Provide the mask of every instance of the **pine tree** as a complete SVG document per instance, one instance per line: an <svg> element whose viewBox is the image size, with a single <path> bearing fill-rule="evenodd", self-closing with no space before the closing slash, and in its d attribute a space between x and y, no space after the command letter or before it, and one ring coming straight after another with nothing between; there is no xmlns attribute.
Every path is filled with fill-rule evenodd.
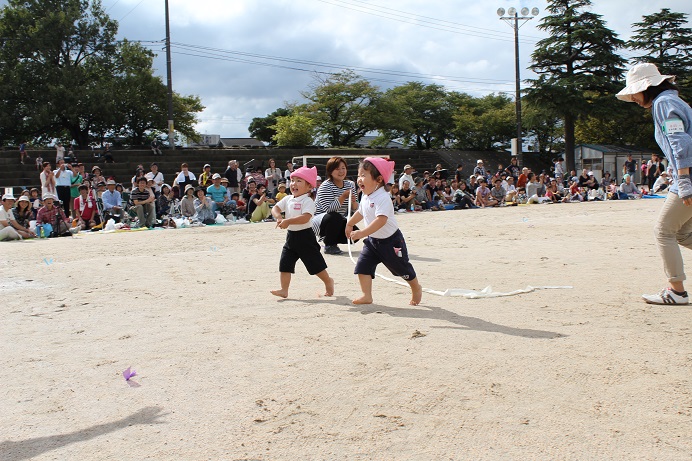
<svg viewBox="0 0 692 461"><path fill-rule="evenodd" d="M587 11L591 4L591 0L550 0L546 9L550 14L542 19L537 28L547 31L551 36L538 42L532 57L531 69L539 75L538 79L528 81L532 87L526 90L527 101L547 112L560 117L564 120L564 135L567 170L574 169L575 123L579 117L599 111L612 102L608 100L616 91L623 73L624 59L615 52L624 46L624 42L618 38L616 33L607 28L600 15Z"/></svg>
<svg viewBox="0 0 692 461"><path fill-rule="evenodd" d="M635 51L641 51L645 53L633 59L634 63L645 62L656 64L662 74L677 75L677 82L681 88L682 97L689 101L692 96L692 48L692 29L683 26L688 23L687 14L672 12L668 8L664 8L659 12L643 16L643 21L632 24L636 32L627 43L627 47Z"/></svg>

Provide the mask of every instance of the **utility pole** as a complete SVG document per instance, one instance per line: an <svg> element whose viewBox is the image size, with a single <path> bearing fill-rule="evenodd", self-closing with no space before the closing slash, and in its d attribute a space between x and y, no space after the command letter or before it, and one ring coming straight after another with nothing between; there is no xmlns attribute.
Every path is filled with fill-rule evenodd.
<svg viewBox="0 0 692 461"><path fill-rule="evenodd" d="M532 16L529 16L529 9L525 7L521 9L521 18L515 7L511 7L505 12L504 8L500 8L496 11L499 17L514 29L515 53L515 105L517 130L516 145L516 152L512 152L517 156L518 165L523 165L523 145L522 122L520 70L519 45L519 28L526 22L539 14L539 9L534 7L530 12ZM518 23L521 19L522 23Z"/></svg>
<svg viewBox="0 0 692 461"><path fill-rule="evenodd" d="M166 40L167 79L168 130L169 148L175 149L174 118L173 113L173 98L172 81L171 58L171 45L170 32L169 9L169 1L165 0L165 18Z"/></svg>

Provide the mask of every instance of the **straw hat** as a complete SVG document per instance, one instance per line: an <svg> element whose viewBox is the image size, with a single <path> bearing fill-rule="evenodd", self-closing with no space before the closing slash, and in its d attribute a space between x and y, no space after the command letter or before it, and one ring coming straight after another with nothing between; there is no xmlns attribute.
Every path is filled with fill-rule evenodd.
<svg viewBox="0 0 692 461"><path fill-rule="evenodd" d="M661 75L656 65L649 63L642 63L634 66L629 70L626 76L626 87L615 95L618 99L629 102L633 102L632 95L643 92L651 86L657 86L667 80L673 83L676 77L671 75Z"/></svg>

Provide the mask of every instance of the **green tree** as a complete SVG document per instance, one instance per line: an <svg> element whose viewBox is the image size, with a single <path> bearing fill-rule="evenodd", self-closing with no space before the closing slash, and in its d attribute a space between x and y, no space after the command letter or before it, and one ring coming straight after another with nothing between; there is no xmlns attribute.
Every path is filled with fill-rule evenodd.
<svg viewBox="0 0 692 461"><path fill-rule="evenodd" d="M688 14L672 12L668 8L664 8L659 12L643 16L642 22L634 23L635 33L627 43L627 47L633 50L645 52L644 54L633 59L634 62L646 62L656 64L662 74L677 75L683 97L692 98L692 44L692 29L684 26L688 23Z"/></svg>
<svg viewBox="0 0 692 461"><path fill-rule="evenodd" d="M277 117L276 125L271 127L276 133L272 139L276 145L290 147L304 147L313 144L315 129L314 130L315 121L303 114L292 114L294 115L281 116Z"/></svg>
<svg viewBox="0 0 692 461"><path fill-rule="evenodd" d="M286 108L279 108L265 117L254 117L251 122L248 128L248 131L252 137L264 142L266 142L270 145L275 145L276 143L273 139L274 135L276 135L276 131L272 128L277 122L277 118L280 117L291 115L292 111Z"/></svg>
<svg viewBox="0 0 692 461"><path fill-rule="evenodd" d="M167 132L167 87L159 76L155 76L153 72L154 53L137 43L124 40L118 48L115 84L117 88L116 104L114 111L117 117L117 134L126 137L131 144L140 145L150 138ZM195 114L201 112L204 108L198 96L184 96L174 93L173 102L175 130L188 138L195 139L199 136L194 127L196 120Z"/></svg>
<svg viewBox="0 0 692 461"><path fill-rule="evenodd" d="M434 84L428 85L418 82L411 82L393 88L384 93L382 103L388 106L382 110L383 115L380 119L380 123L388 129L392 138L401 138L405 144L421 149L430 149L443 147L450 136L454 125L453 116L453 108L444 87Z"/></svg>
<svg viewBox="0 0 692 461"><path fill-rule="evenodd" d="M477 99L464 94L457 94L454 98L456 102L456 111L453 117L454 123L455 148L471 150L497 150L498 145L509 146L511 138L515 136L516 124L514 110L514 104L510 98L504 95L491 94Z"/></svg>
<svg viewBox="0 0 692 461"><path fill-rule="evenodd" d="M310 90L301 94L309 101L304 107L305 114L314 120L317 136L333 147L354 145L356 141L369 132L377 129L380 125L381 111L379 103L382 94L378 88L351 71L346 71L324 78L316 77L316 82Z"/></svg>
<svg viewBox="0 0 692 461"><path fill-rule="evenodd" d="M15 120L11 130L13 137L49 138L69 135L81 145L87 145L91 129L101 130L113 122L108 101L112 101L113 85L108 82L114 69L116 23L103 12L100 1L72 0L10 0L0 12L0 36L5 38L0 49L0 60L3 64L0 88L4 92L0 97L8 108L12 108Z"/></svg>
<svg viewBox="0 0 692 461"><path fill-rule="evenodd" d="M539 162L544 163L549 163L555 156L564 154L564 131L562 118L558 115L544 110L527 103L524 108L522 114L522 118L523 126L527 133L526 138L535 140L538 148L537 153ZM529 153L524 153L525 157L533 154Z"/></svg>
<svg viewBox="0 0 692 461"><path fill-rule="evenodd" d="M549 32L549 37L538 42L532 56L531 69L539 75L539 79L529 80L530 88L526 90L526 101L548 112L558 115L563 118L566 165L568 169L574 169L575 125L578 118L599 109L604 104L612 104L613 95L619 87L618 81L622 78L624 60L615 52L625 45L613 31L607 28L601 16L587 10L591 5L591 0L549 0L547 10L550 14L542 19L537 28Z"/></svg>

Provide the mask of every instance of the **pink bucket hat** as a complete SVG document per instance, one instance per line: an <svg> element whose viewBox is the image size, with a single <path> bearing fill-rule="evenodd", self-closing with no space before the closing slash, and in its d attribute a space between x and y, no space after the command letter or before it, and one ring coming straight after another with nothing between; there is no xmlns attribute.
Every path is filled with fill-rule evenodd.
<svg viewBox="0 0 692 461"><path fill-rule="evenodd" d="M373 157L369 157L364 160L368 161L374 165L380 174L383 178L385 183L389 181L394 170L395 162L391 160L385 158Z"/></svg>
<svg viewBox="0 0 692 461"><path fill-rule="evenodd" d="M290 175L291 178L300 178L304 180L313 187L315 187L317 179L317 168L313 167L309 168L304 166L293 171Z"/></svg>

